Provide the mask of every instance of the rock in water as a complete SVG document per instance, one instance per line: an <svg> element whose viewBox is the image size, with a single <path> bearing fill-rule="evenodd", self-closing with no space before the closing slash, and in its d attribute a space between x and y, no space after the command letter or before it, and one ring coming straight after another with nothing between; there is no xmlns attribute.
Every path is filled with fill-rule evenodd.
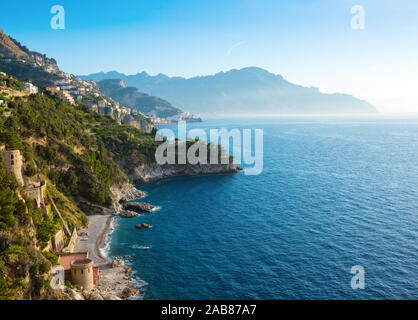
<svg viewBox="0 0 418 320"><path fill-rule="evenodd" d="M150 228L150 225L148 224L143 223L141 226L141 227L146 229Z"/></svg>
<svg viewBox="0 0 418 320"><path fill-rule="evenodd" d="M135 227L137 228L135 229L141 229L142 226L139 224L138 223Z"/></svg>
<svg viewBox="0 0 418 320"><path fill-rule="evenodd" d="M138 216L140 215L136 212L132 211L124 211L120 213L119 216L125 218L133 218Z"/></svg>
<svg viewBox="0 0 418 320"><path fill-rule="evenodd" d="M124 210L130 210L139 213L148 212L148 213L153 211L155 207L149 204L145 203L139 203L129 202L124 204Z"/></svg>
<svg viewBox="0 0 418 320"><path fill-rule="evenodd" d="M135 288L127 287L123 289L120 296L122 299L126 299L130 297L135 296L139 294L139 290L138 290Z"/></svg>

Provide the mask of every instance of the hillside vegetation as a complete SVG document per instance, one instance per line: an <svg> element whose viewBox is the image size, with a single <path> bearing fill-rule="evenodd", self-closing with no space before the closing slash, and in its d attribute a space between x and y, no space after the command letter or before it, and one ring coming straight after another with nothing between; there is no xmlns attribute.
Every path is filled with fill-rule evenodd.
<svg viewBox="0 0 418 320"><path fill-rule="evenodd" d="M68 106L63 100L44 94L37 94L24 98L17 98L7 106L12 112L12 116L0 120L0 140L9 148L16 148L20 150L31 167L36 168L32 174L41 174L47 177L56 185L58 190L78 203L90 203L96 205L108 207L112 204L112 195L109 188L114 185L123 185L128 179L122 168L117 164L121 158L130 159L132 164L153 162L156 145L151 136L129 126L119 125L112 119L91 111L85 105ZM146 140L137 140L139 136L151 138Z"/></svg>
<svg viewBox="0 0 418 320"><path fill-rule="evenodd" d="M9 299L30 299L59 298L55 292L50 289L48 282L48 274L52 264L48 258L56 257L52 254L44 256L39 249L45 245L55 231L62 227L60 221L44 214L42 210L33 207L31 200L20 198L18 192L18 185L14 176L6 172L0 155L0 271L0 300Z"/></svg>
<svg viewBox="0 0 418 320"><path fill-rule="evenodd" d="M22 187L18 186L16 178L5 170L3 162L0 156L0 299L34 299L57 298L56 293L49 288L48 279L50 269L57 257L49 252L41 253L56 232L63 229L63 224L79 228L87 224L86 214L102 212L104 208L111 207L114 201L110 186L122 186L129 182L125 170L138 163L154 162L154 155L157 144L153 141L152 136L144 133L133 127L120 125L113 119L91 111L87 106L80 104L73 106L67 105L62 99L44 94L8 98L8 116L0 112L0 144L4 144L7 149L19 149L23 157L25 175L36 180L47 180L47 194L45 206L50 207L52 200L61 212L63 220L52 215L47 215L44 210L36 208L33 201L25 197ZM19 82L15 79L12 83L20 88ZM122 158L127 159L122 166Z"/></svg>

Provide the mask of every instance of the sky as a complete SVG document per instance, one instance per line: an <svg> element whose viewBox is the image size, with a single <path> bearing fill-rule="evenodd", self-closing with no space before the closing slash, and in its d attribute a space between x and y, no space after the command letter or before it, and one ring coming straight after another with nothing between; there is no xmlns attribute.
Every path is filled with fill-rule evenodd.
<svg viewBox="0 0 418 320"><path fill-rule="evenodd" d="M63 71L78 75L116 70L127 75L145 71L153 75L163 73L172 76L193 77L252 66L257 66L284 77L291 82L306 86L314 86L327 93L339 92L350 94L373 103L381 112L418 112L418 0L281 0L181 0L55 0L27 1L2 2L0 14L0 28L29 48L55 58ZM65 10L65 29L51 29L51 8L55 5L61 5ZM361 6L364 10L364 28L352 29L352 19L357 17L358 11L351 13L353 6Z"/></svg>

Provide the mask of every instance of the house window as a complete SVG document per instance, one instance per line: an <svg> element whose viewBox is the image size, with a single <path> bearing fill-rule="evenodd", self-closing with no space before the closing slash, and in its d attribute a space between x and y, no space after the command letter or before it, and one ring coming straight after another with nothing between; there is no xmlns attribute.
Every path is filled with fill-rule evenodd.
<svg viewBox="0 0 418 320"><path fill-rule="evenodd" d="M12 159L11 161L11 165L13 166L14 165L14 161Z"/></svg>
<svg viewBox="0 0 418 320"><path fill-rule="evenodd" d="M83 270L81 270L81 274L83 274Z"/></svg>
<svg viewBox="0 0 418 320"><path fill-rule="evenodd" d="M12 153L11 155L11 159L13 160L14 159L14 155Z"/></svg>

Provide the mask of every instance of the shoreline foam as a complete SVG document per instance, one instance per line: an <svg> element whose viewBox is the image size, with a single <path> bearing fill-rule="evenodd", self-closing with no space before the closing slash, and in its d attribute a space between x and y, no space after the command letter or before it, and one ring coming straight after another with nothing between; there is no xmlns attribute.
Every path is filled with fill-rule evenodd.
<svg viewBox="0 0 418 320"><path fill-rule="evenodd" d="M118 225L118 223L117 216L112 216L114 217L111 217L110 225L106 235L105 234L105 239L103 244L99 249L102 255L107 259L111 260L110 253L110 247L112 240L112 235Z"/></svg>

